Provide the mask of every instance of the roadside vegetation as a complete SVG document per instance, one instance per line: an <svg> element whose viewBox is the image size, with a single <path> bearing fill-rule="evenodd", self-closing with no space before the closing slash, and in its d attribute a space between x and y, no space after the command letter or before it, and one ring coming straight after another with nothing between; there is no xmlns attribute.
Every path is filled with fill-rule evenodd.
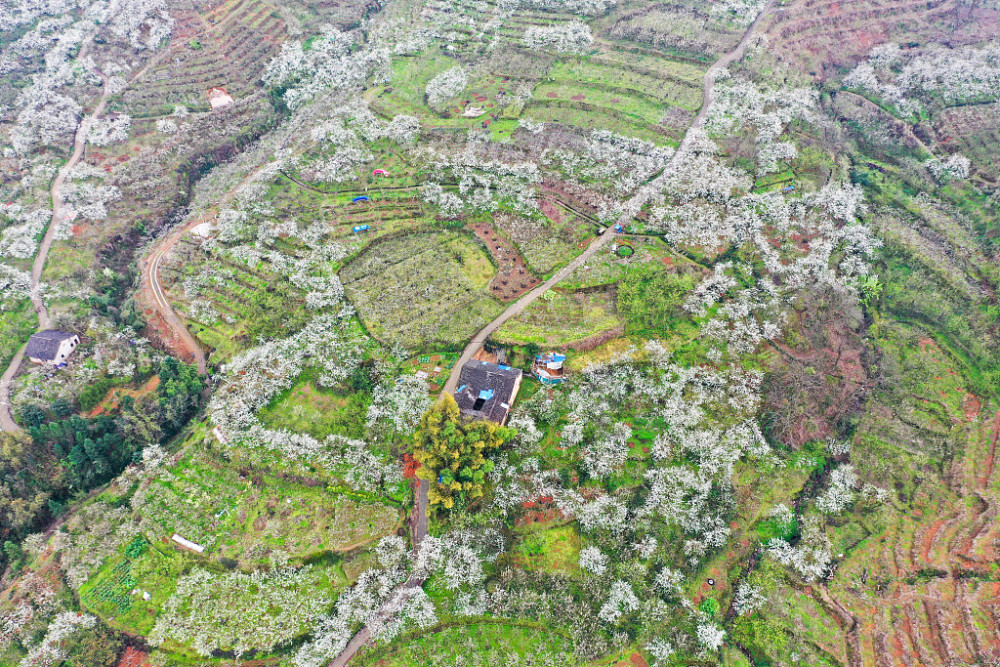
<svg viewBox="0 0 1000 667"><path fill-rule="evenodd" d="M368 667L432 665L751 665L986 664L997 648L1000 369L998 111L997 9L887 3L566 0L337 2L234 0L184 4L132 0L122 3L17 3L0 14L0 357L5 367L38 326L31 291L45 300L54 328L82 338L64 367L25 362L11 374L9 412L22 431L0 434L0 664L32 667L137 665L319 667L342 655L362 627L372 638L350 661ZM469 341L487 339L477 354L525 373L506 424L470 419L444 389ZM52 184L79 136L85 148L63 185L64 215L52 216ZM30 272L47 228L56 233L36 288ZM110 91L105 112L87 122L103 92ZM553 289L534 291L562 270Z"/></svg>

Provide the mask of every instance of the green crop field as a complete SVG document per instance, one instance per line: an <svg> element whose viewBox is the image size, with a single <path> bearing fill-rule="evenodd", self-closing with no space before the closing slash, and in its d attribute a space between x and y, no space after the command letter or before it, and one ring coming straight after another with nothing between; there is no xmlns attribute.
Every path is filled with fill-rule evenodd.
<svg viewBox="0 0 1000 667"><path fill-rule="evenodd" d="M449 232L404 235L381 241L366 250L343 269L340 274L349 298L358 310L367 329L377 338L385 342L405 345L442 343L454 344L462 340L500 311L499 305L489 295L486 288L495 271L483 249L465 235Z"/></svg>

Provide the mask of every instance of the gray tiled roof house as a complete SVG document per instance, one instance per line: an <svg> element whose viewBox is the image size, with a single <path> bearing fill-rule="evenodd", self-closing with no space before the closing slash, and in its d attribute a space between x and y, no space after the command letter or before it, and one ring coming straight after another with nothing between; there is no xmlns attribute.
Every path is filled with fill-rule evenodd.
<svg viewBox="0 0 1000 667"><path fill-rule="evenodd" d="M74 333L52 330L45 330L32 335L29 339L25 353L32 361L60 363L64 361L75 348L80 338Z"/></svg>
<svg viewBox="0 0 1000 667"><path fill-rule="evenodd" d="M455 400L463 415L476 419L486 419L502 425L506 421L522 380L522 370L503 365L499 365L479 360L471 360L463 366L458 382L459 386L455 394Z"/></svg>

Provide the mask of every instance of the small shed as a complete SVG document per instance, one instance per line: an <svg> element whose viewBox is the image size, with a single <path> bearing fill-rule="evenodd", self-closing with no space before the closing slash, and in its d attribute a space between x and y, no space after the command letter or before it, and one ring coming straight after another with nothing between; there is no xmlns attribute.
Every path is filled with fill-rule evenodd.
<svg viewBox="0 0 1000 667"><path fill-rule="evenodd" d="M486 419L502 425L506 422L522 380L522 370L503 365L474 359L463 365L459 378L459 386L455 394L455 399L462 414L475 419Z"/></svg>
<svg viewBox="0 0 1000 667"><path fill-rule="evenodd" d="M532 366L532 374L540 381L544 384L558 384L565 381L564 369L565 355L552 352L548 353L537 355Z"/></svg>
<svg viewBox="0 0 1000 667"><path fill-rule="evenodd" d="M223 87L213 87L206 92L212 109L222 108L233 104L234 100Z"/></svg>
<svg viewBox="0 0 1000 667"><path fill-rule="evenodd" d="M193 235L200 238L205 239L209 238L213 229L212 225L206 221L195 226L190 230Z"/></svg>
<svg viewBox="0 0 1000 667"><path fill-rule="evenodd" d="M186 539L175 533L171 538L172 541L185 548L200 554L204 552L204 547L198 544Z"/></svg>
<svg viewBox="0 0 1000 667"><path fill-rule="evenodd" d="M40 364L45 363L58 366L64 364L80 342L79 336L73 333L49 329L39 332L30 337L26 349L25 354L32 362Z"/></svg>

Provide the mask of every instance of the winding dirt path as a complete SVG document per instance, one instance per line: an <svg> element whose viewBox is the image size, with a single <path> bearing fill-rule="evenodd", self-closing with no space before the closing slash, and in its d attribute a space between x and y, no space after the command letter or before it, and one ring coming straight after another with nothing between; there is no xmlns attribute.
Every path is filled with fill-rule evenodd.
<svg viewBox="0 0 1000 667"><path fill-rule="evenodd" d="M99 70L91 70L103 80L103 91L93 112L80 123L75 134L74 149L68 161L58 172L51 186L52 216L36 255L32 266L30 299L39 321L39 331L49 328L51 321L41 291L41 280L48 254L55 239L56 232L67 215L62 190L69 172L81 160L86 144L86 138L92 124L104 111L110 92L108 76ZM0 378L0 428L9 432L19 432L23 430L14 422L10 400L11 383L24 358L25 345L15 355L8 367Z"/></svg>
<svg viewBox="0 0 1000 667"><path fill-rule="evenodd" d="M142 270L140 287L137 296L149 321L158 316L168 330L173 340L161 335L161 340L172 349L173 354L188 362L193 361L197 366L199 374L205 375L207 371L207 360L203 348L171 306L162 284L160 272L163 259L183 236L190 229L204 221L202 216L174 229L161 240L146 259L142 260L141 265Z"/></svg>
<svg viewBox="0 0 1000 667"><path fill-rule="evenodd" d="M207 374L207 357L201 344L189 330L181 318L172 307L162 283L161 270L164 259L188 231L213 217L214 213L208 212L179 225L167 233L156 245L146 258L140 261L141 273L140 287L136 296L148 320L158 318L165 327L170 338L161 335L162 342L169 347L172 354L186 361L195 363L201 376ZM216 208L220 210L229 204L258 173L269 165L265 164L251 170L238 185L230 190L220 199Z"/></svg>
<svg viewBox="0 0 1000 667"><path fill-rule="evenodd" d="M713 64L706 72L703 79L703 104L676 151L658 175L639 189L625 205L625 212L616 222L626 227L672 174L672 169L682 157L688 154L699 130L703 127L707 112L714 99L714 87L718 71L741 59L760 24L771 9L774 0L766 4L753 24L747 29L738 45ZM615 236L614 225L610 225L583 253L560 270L551 278L528 292L475 335L464 350L444 387L444 391L454 394L462 366L471 359L493 333L508 320L520 314L533 302L590 259ZM414 535L415 550L427 532L427 512L429 484L422 479L416 497ZM370 639L370 630L365 625L351 640L340 654L329 663L329 667L345 667L351 659ZM423 578L412 576L394 591L393 595L403 588L412 588L423 584Z"/></svg>

